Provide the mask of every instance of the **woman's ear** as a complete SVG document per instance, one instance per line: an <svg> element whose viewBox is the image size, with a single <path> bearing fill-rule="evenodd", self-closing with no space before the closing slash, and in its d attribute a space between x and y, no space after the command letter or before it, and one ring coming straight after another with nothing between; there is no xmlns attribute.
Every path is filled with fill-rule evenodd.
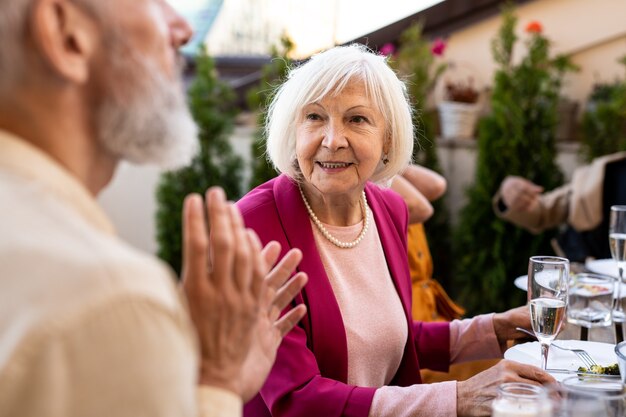
<svg viewBox="0 0 626 417"><path fill-rule="evenodd" d="M28 16L30 35L40 58L44 61L45 65L58 76L66 80L77 83L84 83L89 77L90 61L98 45L99 33L95 20L71 0L35 0L33 4L32 13Z"/></svg>
<svg viewBox="0 0 626 417"><path fill-rule="evenodd" d="M391 147L391 135L389 134L387 134L383 144L383 154L387 155L388 154Z"/></svg>

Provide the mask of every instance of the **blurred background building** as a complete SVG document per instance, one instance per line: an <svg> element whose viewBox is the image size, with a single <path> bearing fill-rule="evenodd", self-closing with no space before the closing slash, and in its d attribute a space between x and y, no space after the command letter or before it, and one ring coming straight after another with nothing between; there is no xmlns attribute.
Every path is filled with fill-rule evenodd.
<svg viewBox="0 0 626 417"><path fill-rule="evenodd" d="M423 21L425 36L432 39L440 37L446 40L445 59L470 71L488 97L495 67L490 51L491 40L495 35L501 21L499 14L503 0L426 0L422 1L388 0L378 2L357 0L171 0L172 4L191 20L197 35L184 51L191 57L200 43L206 43L209 53L215 57L219 73L235 87L251 85L260 78L260 67L269 60L269 50L285 33L296 43L292 58L303 59L318 51L333 45L359 41L377 49L386 44L397 44L401 33L416 21ZM626 55L626 2L622 0L526 0L516 2L521 37L524 26L532 21L539 20L547 37L553 41L553 52L567 54L580 68L580 72L568 74L564 80L564 97L578 104L575 116L579 116L594 85L601 82L607 83L624 76L624 67L616 63L619 57ZM116 225L120 235L134 245L150 252L155 252L154 212L156 208L154 189L159 173L157 169L130 165L123 163L110 187L101 195L101 201ZM453 221L458 210L465 202L464 190L473 179L476 161L476 142L472 140L438 140L437 146L443 170L449 182L449 204ZM558 161L567 179L580 163L578 142L572 141L577 134L575 126L558 145ZM249 163L250 143L255 128L254 117L247 117L238 125L233 134L232 143L236 151Z"/></svg>

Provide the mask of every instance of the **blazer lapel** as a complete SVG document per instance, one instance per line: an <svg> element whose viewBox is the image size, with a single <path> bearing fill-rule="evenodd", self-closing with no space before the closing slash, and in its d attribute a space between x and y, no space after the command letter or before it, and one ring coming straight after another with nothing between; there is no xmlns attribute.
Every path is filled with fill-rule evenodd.
<svg viewBox="0 0 626 417"><path fill-rule="evenodd" d="M274 195L280 220L283 226L286 238L291 248L299 248L303 253L303 258L298 268L299 271L305 271L309 277L309 281L301 294L309 307L308 314L311 327L309 346L316 355L322 376L347 383L347 347L346 334L338 304L316 247L310 220L296 184L286 176L282 175L274 183Z"/></svg>
<svg viewBox="0 0 626 417"><path fill-rule="evenodd" d="M369 184L366 188L366 195L370 206L372 210L382 245L393 282L401 300L408 322L412 323L411 314L411 300L412 294L410 286L410 279L407 279L407 270L405 267L406 257L400 256L404 253L405 248L400 238L398 231L394 226L395 222L391 217L389 212L382 201L382 197L379 192L372 190L371 187L377 187ZM396 215L400 216L401 212Z"/></svg>

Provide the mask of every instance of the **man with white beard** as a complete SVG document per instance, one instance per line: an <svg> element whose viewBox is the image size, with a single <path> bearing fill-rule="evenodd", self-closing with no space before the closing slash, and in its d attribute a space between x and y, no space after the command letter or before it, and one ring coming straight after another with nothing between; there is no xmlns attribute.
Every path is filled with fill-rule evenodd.
<svg viewBox="0 0 626 417"><path fill-rule="evenodd" d="M186 107L176 50L190 38L190 27L162 0L0 0L0 309L0 416L40 417L55 416L235 416L241 414L242 404L257 392L271 369L280 340L306 313L301 305L278 317L307 281L302 273L289 278L302 256L299 251L290 251L275 265L281 249L276 242L263 248L255 234L245 229L239 213L218 188L208 190L206 209L199 195L188 196L184 208L184 254L182 280L186 300L180 297L169 270L152 256L138 252L120 240L94 198L111 179L121 159L170 167L186 164L194 153L196 128ZM205 214L212 230L208 235Z"/></svg>

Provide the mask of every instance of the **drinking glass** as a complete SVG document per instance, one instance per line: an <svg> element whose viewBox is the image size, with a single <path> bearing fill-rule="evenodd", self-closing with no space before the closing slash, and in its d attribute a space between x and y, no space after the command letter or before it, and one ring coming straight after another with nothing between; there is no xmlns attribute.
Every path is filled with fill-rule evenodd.
<svg viewBox="0 0 626 417"><path fill-rule="evenodd" d="M626 266L626 206L622 205L615 205L611 207L609 230L609 241L612 258L617 262L619 279L615 292L615 305L613 313L613 320L617 322L624 322L626 317L622 303L621 284L623 281L623 273Z"/></svg>
<svg viewBox="0 0 626 417"><path fill-rule="evenodd" d="M620 375L623 385L624 389L626 389L626 341L616 344L615 351L620 371Z"/></svg>
<svg viewBox="0 0 626 417"><path fill-rule="evenodd" d="M533 385L525 383L504 383L498 387L498 393L492 404L492 417L550 417L552 406L549 400L547 390L541 386Z"/></svg>
<svg viewBox="0 0 626 417"><path fill-rule="evenodd" d="M531 322L533 331L541 345L541 365L544 371L547 367L549 346L558 333L563 322L565 315L568 299L569 264L569 260L565 258L545 256L535 256L530 258L528 270L528 297Z"/></svg>
<svg viewBox="0 0 626 417"><path fill-rule="evenodd" d="M579 375L565 378L556 390L557 395L552 396L553 402L554 417L624 417L626 410L626 392L619 379L600 376Z"/></svg>
<svg viewBox="0 0 626 417"><path fill-rule="evenodd" d="M570 323L589 328L610 326L612 323L613 296L615 281L613 277L604 275L589 273L580 273L573 276L570 280L568 292L569 294L567 310L567 319Z"/></svg>

